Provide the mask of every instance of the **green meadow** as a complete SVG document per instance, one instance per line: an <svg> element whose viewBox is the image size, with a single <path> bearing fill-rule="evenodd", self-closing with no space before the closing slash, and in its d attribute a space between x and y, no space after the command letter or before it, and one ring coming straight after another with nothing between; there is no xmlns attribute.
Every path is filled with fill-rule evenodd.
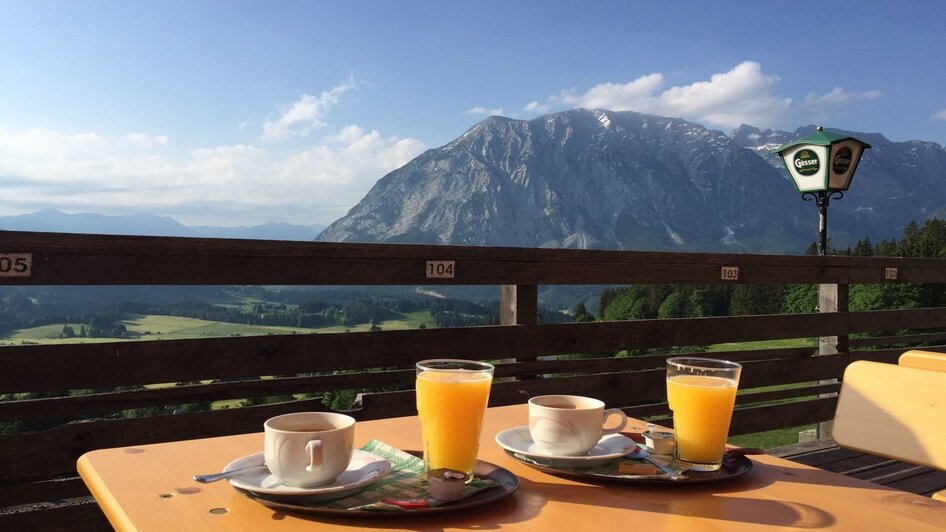
<svg viewBox="0 0 946 532"><path fill-rule="evenodd" d="M81 337L61 338L64 324L47 325L13 331L0 337L0 345L54 344L96 343L135 340L155 340L192 339L237 336L247 336L353 332L368 331L371 327L370 323L359 324L351 327L337 326L318 328L249 325L229 323L174 316L158 315L141 315L122 321L133 337L128 339L108 338L87 338ZM430 328L435 326L429 311L402 314L397 320L388 320L377 324L383 330L395 330L416 329L423 325ZM75 332L79 332L83 324L69 323Z"/></svg>
<svg viewBox="0 0 946 532"><path fill-rule="evenodd" d="M737 342L716 344L709 346L707 352L718 352L747 350L789 348L800 347L817 347L817 338L797 338L795 339L784 339L760 341Z"/></svg>

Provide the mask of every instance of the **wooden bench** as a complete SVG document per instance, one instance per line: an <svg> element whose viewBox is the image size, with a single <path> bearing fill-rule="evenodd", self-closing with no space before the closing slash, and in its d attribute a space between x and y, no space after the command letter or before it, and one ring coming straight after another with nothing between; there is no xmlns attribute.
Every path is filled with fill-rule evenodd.
<svg viewBox="0 0 946 532"><path fill-rule="evenodd" d="M921 466L914 465L839 447L831 440L815 440L815 441L786 446L768 450L769 454L821 469L854 477L895 489L929 497L934 493L946 488L946 472Z"/></svg>

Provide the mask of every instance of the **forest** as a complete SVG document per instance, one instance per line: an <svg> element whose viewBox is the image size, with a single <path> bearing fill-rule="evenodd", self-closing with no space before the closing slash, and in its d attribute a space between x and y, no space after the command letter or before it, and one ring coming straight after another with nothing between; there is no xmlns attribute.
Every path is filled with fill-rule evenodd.
<svg viewBox="0 0 946 532"><path fill-rule="evenodd" d="M596 316L580 302L573 311L575 321L646 319L769 314L782 313L809 313L817 311L817 285L806 285L737 284L733 285L651 285L607 289L601 294ZM885 240L875 244L866 238L847 248L828 250L831 255L946 258L946 222L936 218L928 220L921 228L914 220L906 227L900 240ZM922 285L906 283L851 285L849 297L849 310L857 311L934 307L946 305L946 285ZM806 251L811 256L817 252L814 242Z"/></svg>

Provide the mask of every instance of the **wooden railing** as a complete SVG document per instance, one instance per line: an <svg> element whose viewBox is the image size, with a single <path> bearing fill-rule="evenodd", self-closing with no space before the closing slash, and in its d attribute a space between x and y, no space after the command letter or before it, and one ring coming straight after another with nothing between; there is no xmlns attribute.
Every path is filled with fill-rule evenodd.
<svg viewBox="0 0 946 532"><path fill-rule="evenodd" d="M5 346L1 348L0 394L59 391L60 397L0 402L0 422L34 419L75 420L44 431L0 435L0 509L0 528L45 522L102 527L104 522L75 473L75 459L92 449L258 431L264 419L282 412L326 409L320 398L233 409L121 419L113 415L128 409L305 393L317 395L340 390L390 390L363 393L352 413L358 420L414 414L413 363L424 358L447 357L499 360L490 405L522 403L535 394L558 393L590 395L624 408L629 415L669 424L663 377L666 354L616 358L608 354L630 349L662 348L808 337L822 337L821 347L733 351L711 355L745 363L732 434L742 434L824 421L832 418L843 367L855 359L893 360L903 349L882 349L889 346L946 344L946 307L850 313L846 307L847 286L857 283L946 283L946 261L931 259L792 256L692 253L666 253L372 244L345 244L0 232L0 255L28 257L28 275L0 276L2 285L496 285L503 323L499 326L332 334L305 334L60 345ZM746 283L823 285L822 313L555 324L536 323L537 286L557 284L658 284ZM428 278L428 261L453 261L452 278ZM212 381L208 383L145 389L146 384ZM889 335L848 341L849 334L885 332ZM53 499L68 501L42 509L29 504ZM84 395L67 395L77 389L106 390ZM578 360L557 355L599 353Z"/></svg>

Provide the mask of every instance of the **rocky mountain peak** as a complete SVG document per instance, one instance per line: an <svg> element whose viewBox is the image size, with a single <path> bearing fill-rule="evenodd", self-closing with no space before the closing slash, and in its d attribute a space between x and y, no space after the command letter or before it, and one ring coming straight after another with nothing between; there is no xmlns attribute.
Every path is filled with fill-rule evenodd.
<svg viewBox="0 0 946 532"><path fill-rule="evenodd" d="M627 112L578 109L547 115L526 121L494 116L484 120L447 145L430 151L382 178L357 206L320 235L320 240L345 241L380 241L520 246L631 249L712 249L720 246L770 249L784 244L794 222L783 210L767 219L748 205L787 196L777 172L722 133L684 120ZM779 233L778 239L764 236Z"/></svg>

